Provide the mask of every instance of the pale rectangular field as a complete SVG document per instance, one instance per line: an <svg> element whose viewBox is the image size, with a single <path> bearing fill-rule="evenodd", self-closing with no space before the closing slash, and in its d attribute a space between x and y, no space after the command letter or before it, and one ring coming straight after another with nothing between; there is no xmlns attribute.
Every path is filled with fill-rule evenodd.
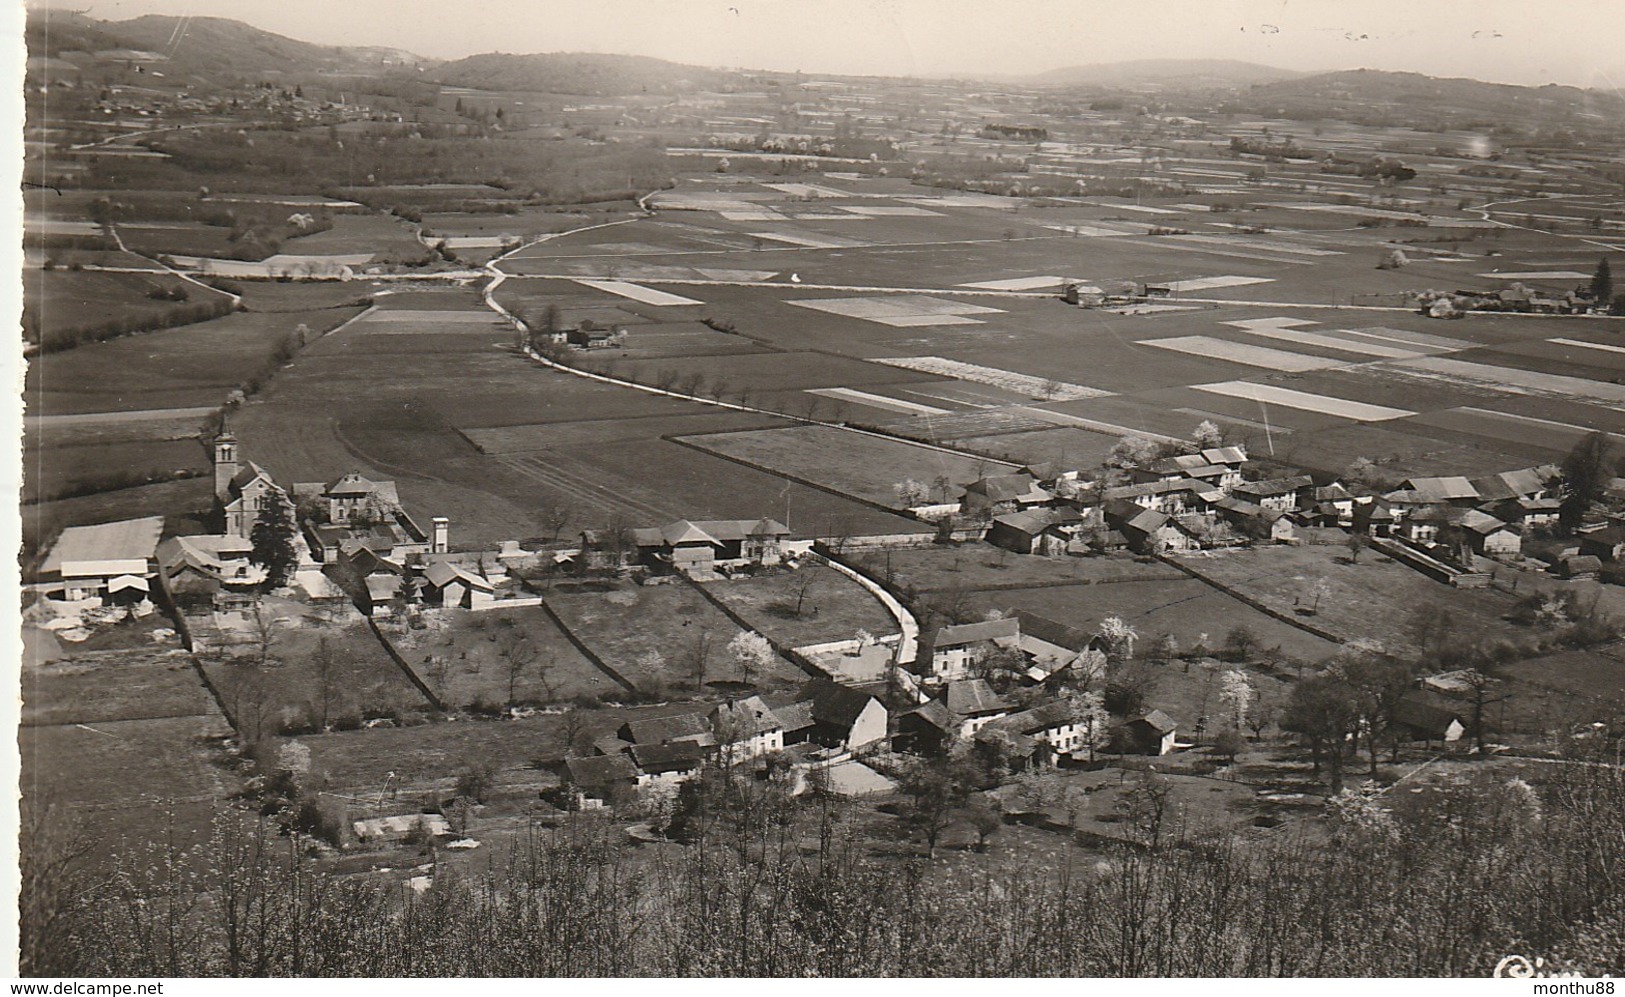
<svg viewBox="0 0 1625 997"><path fill-rule="evenodd" d="M754 237L786 243L805 248L822 249L855 248L869 245L863 241L844 237L803 233L761 231L746 233Z"/></svg>
<svg viewBox="0 0 1625 997"><path fill-rule="evenodd" d="M702 305L701 301L617 280L576 279L577 283L602 291L654 306L669 306Z"/></svg>
<svg viewBox="0 0 1625 997"><path fill-rule="evenodd" d="M1144 232L1132 232L1095 225L1073 224L1044 224L1044 228L1064 233L1071 236L1096 238L1115 237L1142 234Z"/></svg>
<svg viewBox="0 0 1625 997"><path fill-rule="evenodd" d="M807 393L860 403L875 408L911 415L949 415L949 410L849 388L838 387L831 388L807 389Z"/></svg>
<svg viewBox="0 0 1625 997"><path fill-rule="evenodd" d="M1266 318L1227 321L1220 324L1250 331L1262 328L1292 328L1320 324L1314 321L1282 317L1270 317Z"/></svg>
<svg viewBox="0 0 1625 997"><path fill-rule="evenodd" d="M392 309L382 307L358 317L357 323L421 322L447 324L457 323L488 324L498 320L498 316L490 310L467 311L412 309Z"/></svg>
<svg viewBox="0 0 1625 997"><path fill-rule="evenodd" d="M1067 401L1106 396L1113 392L1012 371L978 365L936 356L923 357L875 358L873 362L951 377L960 380L977 382L1020 393L1026 397L1054 401Z"/></svg>
<svg viewBox="0 0 1625 997"><path fill-rule="evenodd" d="M879 323L901 328L954 325L976 325L985 324L982 320L960 315L911 315L913 316L883 317L870 320Z"/></svg>
<svg viewBox="0 0 1625 997"><path fill-rule="evenodd" d="M1427 357L1385 364L1382 369L1412 376L1478 387L1484 387L1513 394L1533 394L1573 400L1591 401L1612 407L1625 405L1625 386L1606 382L1437 357Z"/></svg>
<svg viewBox="0 0 1625 997"><path fill-rule="evenodd" d="M1417 413L1406 410L1348 400L1244 381L1234 381L1191 386L1196 390L1244 399L1364 422L1384 421L1412 416Z"/></svg>
<svg viewBox="0 0 1625 997"><path fill-rule="evenodd" d="M1212 359L1216 359L1283 372L1302 372L1346 366L1347 362L1312 356L1202 336L1190 336L1140 341L1138 345L1146 345Z"/></svg>
<svg viewBox="0 0 1625 997"><path fill-rule="evenodd" d="M1443 351L1456 351L1476 348L1479 344L1468 341L1408 330L1379 327L1367 327L1352 331L1366 338L1393 342L1420 347L1424 346L1437 348Z"/></svg>
<svg viewBox="0 0 1625 997"><path fill-rule="evenodd" d="M1020 291L1054 287L1058 287L1067 282L1067 278L1048 276L1030 276L959 284L957 286L971 289Z"/></svg>
<svg viewBox="0 0 1625 997"><path fill-rule="evenodd" d="M1175 292L1193 291L1273 282L1273 278L1263 278L1233 275L1222 275L1211 277L1169 282L1167 286Z"/></svg>
<svg viewBox="0 0 1625 997"><path fill-rule="evenodd" d="M1554 271L1494 272L1476 274L1482 278L1505 280L1540 280L1544 279L1563 280L1590 280L1593 275L1571 270Z"/></svg>
<svg viewBox="0 0 1625 997"><path fill-rule="evenodd" d="M1625 353L1625 347L1607 344L1596 343L1563 338L1554 338L1547 341L1554 344L1618 353Z"/></svg>
<svg viewBox="0 0 1625 997"><path fill-rule="evenodd" d="M894 205L896 206L841 206L840 210L860 216L871 217L940 217L940 212L931 211L923 207Z"/></svg>
<svg viewBox="0 0 1625 997"><path fill-rule="evenodd" d="M1001 309L920 295L907 294L869 297L811 299L790 301L793 306L859 319L898 325L916 325L935 324L930 321L914 321L919 319L956 318L978 314L1000 314ZM943 324L967 324L977 320L967 319L960 322Z"/></svg>
<svg viewBox="0 0 1625 997"><path fill-rule="evenodd" d="M1293 343L1388 359L1403 359L1421 356L1424 352L1358 339L1334 329L1322 334L1299 330L1264 327L1248 330L1251 335Z"/></svg>

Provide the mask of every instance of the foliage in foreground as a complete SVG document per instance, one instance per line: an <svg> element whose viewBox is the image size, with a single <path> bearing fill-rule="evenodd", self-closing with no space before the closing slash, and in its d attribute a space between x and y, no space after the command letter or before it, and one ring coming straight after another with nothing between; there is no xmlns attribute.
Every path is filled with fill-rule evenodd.
<svg viewBox="0 0 1625 997"><path fill-rule="evenodd" d="M586 815L556 834L542 832L476 873L442 875L420 896L398 883L326 874L294 855L292 842L225 819L195 855L155 852L100 880L74 874L45 835L24 841L23 972L31 974L135 976L258 975L774 975L1390 976L1485 975L1504 954L1542 955L1554 967L1613 971L1625 918L1619 887L1625 862L1625 776L1616 768L1573 765L1540 797L1523 783L1482 778L1447 792L1380 803L1347 797L1327 810L1333 845L1285 829L1269 840L1186 841L1154 851L1119 850L1106 858L1026 862L1015 872L975 872L934 862L879 863L860 857L857 828L835 803L802 803L801 827L818 826L818 844L800 847L784 822L764 821L744 837L713 825L690 846L631 852L616 828Z"/></svg>

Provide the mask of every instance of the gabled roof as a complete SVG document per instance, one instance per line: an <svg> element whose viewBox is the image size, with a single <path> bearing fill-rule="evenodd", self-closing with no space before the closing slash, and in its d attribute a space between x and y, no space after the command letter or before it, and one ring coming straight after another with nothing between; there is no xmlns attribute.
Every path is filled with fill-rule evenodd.
<svg viewBox="0 0 1625 997"><path fill-rule="evenodd" d="M1579 539L1582 545L1599 545L1610 546L1625 543L1625 525L1615 521L1601 529L1581 535Z"/></svg>
<svg viewBox="0 0 1625 997"><path fill-rule="evenodd" d="M791 532L788 527L770 518L764 518L759 520L745 532L748 537L763 537L786 536Z"/></svg>
<svg viewBox="0 0 1625 997"><path fill-rule="evenodd" d="M263 479L273 490L282 491L280 487L276 485L270 474L253 461L243 461L244 466L233 476L228 487L229 492L234 496L240 496L244 488L256 479Z"/></svg>
<svg viewBox="0 0 1625 997"><path fill-rule="evenodd" d="M1029 637L1073 651L1083 651L1091 645L1094 636L1088 632L1018 608L1015 613L1015 619L1019 622L1021 636Z"/></svg>
<svg viewBox="0 0 1625 997"><path fill-rule="evenodd" d="M631 784L636 779L637 771L631 759L624 753L608 755L572 757L564 759L568 779L571 784L583 788L601 788L618 782Z"/></svg>
<svg viewBox="0 0 1625 997"><path fill-rule="evenodd" d="M1154 709L1130 721L1131 724L1143 724L1149 727L1160 735L1165 735L1175 730L1177 726L1176 722L1160 709Z"/></svg>
<svg viewBox="0 0 1625 997"><path fill-rule="evenodd" d="M1040 748L1040 742L1029 736L1001 726L1008 718L1003 718L980 728L976 733L974 739L978 743L999 749L1011 757L1022 758L1030 757Z"/></svg>
<svg viewBox="0 0 1625 997"><path fill-rule="evenodd" d="M1030 736L1053 728L1073 724L1075 719L1072 706L1064 700L1056 700L1030 709L1003 717L991 722L988 726L997 727L1006 731Z"/></svg>
<svg viewBox="0 0 1625 997"><path fill-rule="evenodd" d="M493 583L478 574L446 561L437 561L429 566L424 572L424 578L437 588L442 588L454 581L459 581L471 587L486 591L494 591Z"/></svg>
<svg viewBox="0 0 1625 997"><path fill-rule="evenodd" d="M670 742L657 744L633 744L628 753L638 769L646 773L676 771L690 769L699 765L703 758L703 748L694 742Z"/></svg>
<svg viewBox="0 0 1625 997"><path fill-rule="evenodd" d="M899 721L906 717L913 716L943 732L952 732L956 726L954 718L941 700L934 699L898 714Z"/></svg>
<svg viewBox="0 0 1625 997"><path fill-rule="evenodd" d="M1334 482L1330 485L1315 488L1313 495L1316 502L1332 502L1350 500L1354 497L1341 482Z"/></svg>
<svg viewBox="0 0 1625 997"><path fill-rule="evenodd" d="M1509 528L1507 524L1499 519L1486 513L1476 510L1468 510L1460 517L1460 525L1465 529L1482 536L1486 536Z"/></svg>
<svg viewBox="0 0 1625 997"><path fill-rule="evenodd" d="M1125 499L1146 495L1157 495L1184 492L1192 492L1210 501L1216 500L1223 493L1213 487L1211 483L1188 477L1178 479L1148 482L1114 487L1105 490L1104 494L1105 500Z"/></svg>
<svg viewBox="0 0 1625 997"><path fill-rule="evenodd" d="M1394 719L1397 724L1441 740L1453 723L1465 724L1460 715L1449 709L1426 701L1418 697L1407 696L1394 705Z"/></svg>
<svg viewBox="0 0 1625 997"><path fill-rule="evenodd" d="M783 723L758 695L737 700L731 700L717 706L713 713L713 718L726 717L733 725L733 734L738 737L749 737L775 730L783 730Z"/></svg>
<svg viewBox="0 0 1625 997"><path fill-rule="evenodd" d="M1083 517L1075 509L1060 509L1036 508L1017 512L1008 513L995 517L993 522L1030 535L1036 535L1053 526L1080 523Z"/></svg>
<svg viewBox="0 0 1625 997"><path fill-rule="evenodd" d="M949 682L944 698L945 705L950 713L960 716L974 716L994 712L1008 711L1012 703L995 693L991 686L982 678Z"/></svg>
<svg viewBox="0 0 1625 997"><path fill-rule="evenodd" d="M163 517L145 517L90 526L77 526L64 529L43 563L41 571L61 572L65 564L72 565L77 562L133 560L149 560L154 558L163 526Z"/></svg>
<svg viewBox="0 0 1625 997"><path fill-rule="evenodd" d="M705 717L697 712L672 716L628 721L622 727L634 744L656 744L682 739L693 739L714 741L710 727Z"/></svg>
<svg viewBox="0 0 1625 997"><path fill-rule="evenodd" d="M661 535L665 545L673 546L690 543L720 544L719 540L688 520L680 520L660 529Z"/></svg>
<svg viewBox="0 0 1625 997"><path fill-rule="evenodd" d="M965 488L966 494L976 494L984 496L993 502L1015 501L1036 492L1042 492L1032 476L1022 473L983 477Z"/></svg>
<svg viewBox="0 0 1625 997"><path fill-rule="evenodd" d="M1024 466L1021 471L1037 481L1054 480L1061 472L1061 468L1056 462L1046 461Z"/></svg>
<svg viewBox="0 0 1625 997"><path fill-rule="evenodd" d="M822 680L815 680L802 689L801 700L810 702L813 719L819 723L828 724L842 728L850 728L871 702L876 702L873 696L855 689Z"/></svg>
<svg viewBox="0 0 1625 997"><path fill-rule="evenodd" d="M377 487L375 483L364 477L357 471L351 471L330 484L324 489L325 496L337 498L362 497L373 494Z"/></svg>
<svg viewBox="0 0 1625 997"><path fill-rule="evenodd" d="M1478 491L1466 477L1458 476L1434 477L1411 478L1401 484L1402 489L1413 491L1420 495L1422 501L1443 502L1479 498Z"/></svg>
<svg viewBox="0 0 1625 997"><path fill-rule="evenodd" d="M1125 500L1109 500L1103 509L1109 520L1115 521L1120 529L1127 530L1131 529L1141 534L1150 534L1172 521L1169 517L1155 510L1141 507Z"/></svg>
<svg viewBox="0 0 1625 997"><path fill-rule="evenodd" d="M967 624L950 626L940 628L931 636L931 646L933 650L944 647L963 645L982 641L1019 638L1020 632L1020 623L1015 617Z"/></svg>
<svg viewBox="0 0 1625 997"><path fill-rule="evenodd" d="M773 713L780 721L786 733L804 730L813 726L816 722L813 715L812 705L811 701L801 701L772 707Z"/></svg>
<svg viewBox="0 0 1625 997"><path fill-rule="evenodd" d="M1239 464L1247 462L1248 458L1245 448L1238 446L1227 446L1223 447L1203 449L1199 454L1208 464Z"/></svg>
<svg viewBox="0 0 1625 997"><path fill-rule="evenodd" d="M1234 486L1233 491L1264 497L1289 494L1304 488L1313 487L1313 479L1306 475L1252 481L1243 481Z"/></svg>

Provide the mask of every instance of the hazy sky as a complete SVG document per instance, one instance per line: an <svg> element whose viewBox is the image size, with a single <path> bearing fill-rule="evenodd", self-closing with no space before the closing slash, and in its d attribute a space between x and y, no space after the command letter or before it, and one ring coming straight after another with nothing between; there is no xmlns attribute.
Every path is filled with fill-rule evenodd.
<svg viewBox="0 0 1625 997"><path fill-rule="evenodd" d="M206 14L239 19L288 36L321 43L383 45L447 59L480 52L596 51L641 54L701 65L883 75L1021 74L1064 66L1152 58L1228 58L1304 70L1375 68L1537 85L1552 82L1617 90L1625 84L1625 0L983 0L337 0L32 0L114 21L149 13Z"/></svg>

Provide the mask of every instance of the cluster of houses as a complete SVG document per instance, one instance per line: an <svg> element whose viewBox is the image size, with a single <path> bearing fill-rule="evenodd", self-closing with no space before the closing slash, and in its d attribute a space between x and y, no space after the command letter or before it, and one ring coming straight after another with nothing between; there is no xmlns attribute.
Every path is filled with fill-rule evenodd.
<svg viewBox="0 0 1625 997"><path fill-rule="evenodd" d="M734 570L777 566L806 552L814 542L810 540L793 540L790 528L770 518L748 520L694 521L682 519L661 527L622 529L583 530L579 557L591 568L626 568L641 566L658 573L681 572L703 580Z"/></svg>
<svg viewBox="0 0 1625 997"><path fill-rule="evenodd" d="M1517 558L1525 535L1556 523L1560 507L1561 469L1549 464L1478 477L1415 477L1384 493L1336 481L1320 484L1306 474L1249 481L1244 472L1249 459L1243 446L1227 446L1163 458L1128 471L1129 482L1110 486L1044 464L982 479L967 486L959 508L963 515L989 518L988 542L1020 553L1054 556L1126 549L1145 554L1230 546L1253 541L1293 542L1300 527L1338 526L1433 549L1453 542L1466 551L1490 557ZM1582 539L1581 555L1608 560L1625 551L1625 527L1614 527L1593 539ZM1606 540L1617 533L1619 551L1609 549Z"/></svg>

